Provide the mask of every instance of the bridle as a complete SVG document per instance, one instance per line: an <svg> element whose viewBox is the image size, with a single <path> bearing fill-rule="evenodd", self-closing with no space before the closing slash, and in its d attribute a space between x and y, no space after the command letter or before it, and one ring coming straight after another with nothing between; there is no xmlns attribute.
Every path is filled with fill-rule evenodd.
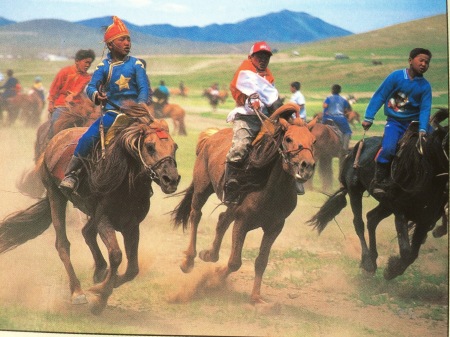
<svg viewBox="0 0 450 337"><path fill-rule="evenodd" d="M151 180L157 181L159 180L156 171L164 162L170 162L176 166L174 167L178 167L176 161L173 156L166 156L162 158L152 165L148 165L144 160L143 155L142 157L141 147L142 135L139 136L138 145L138 152L141 163L148 174Z"/></svg>

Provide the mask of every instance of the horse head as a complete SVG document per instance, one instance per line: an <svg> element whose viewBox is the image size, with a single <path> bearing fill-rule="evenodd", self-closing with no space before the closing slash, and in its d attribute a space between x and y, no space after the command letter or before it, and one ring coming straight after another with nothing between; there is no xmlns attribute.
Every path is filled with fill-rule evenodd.
<svg viewBox="0 0 450 337"><path fill-rule="evenodd" d="M161 188L164 193L169 194L175 192L181 177L178 173L175 155L177 149L177 145L169 134L169 129L166 121L154 119L150 124L141 125L141 129L138 148L139 156L143 166L150 176L152 180L156 182Z"/></svg>
<svg viewBox="0 0 450 337"><path fill-rule="evenodd" d="M283 158L283 169L301 183L305 182L313 176L315 165L313 153L313 145L315 141L315 137L310 131L316 121L313 120L307 124L301 119L297 118L293 120L290 117L293 113L298 112L299 108L297 104L291 103L286 103L274 112L270 119L278 121L284 130L284 133L281 145L281 154Z"/></svg>

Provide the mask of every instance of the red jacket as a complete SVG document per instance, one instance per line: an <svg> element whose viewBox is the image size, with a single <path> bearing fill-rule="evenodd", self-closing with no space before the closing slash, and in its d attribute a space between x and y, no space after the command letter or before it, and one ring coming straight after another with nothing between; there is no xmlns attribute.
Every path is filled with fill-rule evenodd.
<svg viewBox="0 0 450 337"><path fill-rule="evenodd" d="M269 82L273 84L275 80L268 67L265 72L258 72L256 68L248 58L242 62L242 63L235 73L232 81L230 84L230 88L232 96L236 102L236 106L243 106L248 96L243 93L237 89L237 82L238 76L240 71L245 70L249 70L254 72L264 78Z"/></svg>
<svg viewBox="0 0 450 337"><path fill-rule="evenodd" d="M90 80L92 76L91 74L83 73L78 72L76 66L72 65L61 69L57 74L54 79L50 87L48 101L53 102L55 107L62 106L66 106L65 98L70 94L73 94L73 103L80 103L82 100L79 93L82 93L86 85Z"/></svg>

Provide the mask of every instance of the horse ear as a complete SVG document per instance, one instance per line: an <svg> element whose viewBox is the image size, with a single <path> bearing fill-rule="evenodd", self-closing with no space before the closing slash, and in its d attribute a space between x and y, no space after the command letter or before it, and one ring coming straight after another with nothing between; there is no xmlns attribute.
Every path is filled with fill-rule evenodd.
<svg viewBox="0 0 450 337"><path fill-rule="evenodd" d="M310 130L316 125L318 120L318 116L316 116L316 117L311 120L311 121L306 124L308 125L306 125L309 130Z"/></svg>
<svg viewBox="0 0 450 337"><path fill-rule="evenodd" d="M290 125L290 124L287 120L283 118L279 118L278 122L281 124L284 130L287 130Z"/></svg>

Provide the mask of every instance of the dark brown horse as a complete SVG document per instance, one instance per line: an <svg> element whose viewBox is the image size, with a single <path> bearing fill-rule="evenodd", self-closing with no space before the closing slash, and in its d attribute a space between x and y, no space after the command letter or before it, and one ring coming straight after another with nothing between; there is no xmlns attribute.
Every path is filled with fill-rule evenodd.
<svg viewBox="0 0 450 337"><path fill-rule="evenodd" d="M94 314L102 313L114 288L136 277L139 271L137 256L139 239L139 226L149 211L152 192L152 181L159 185L163 193L169 194L175 192L180 178L176 167L175 154L177 146L170 136L166 121L153 119L143 105L134 104L121 109L129 118L115 129L115 136L107 146L105 159L100 159L98 148L90 160L86 161L87 176L81 182L77 192L68 199L58 188L66 167L79 138L87 128L73 128L61 131L49 143L44 153L40 173L47 192L46 196L28 209L13 214L0 223L0 254L42 234L53 223L56 233L56 248L68 274L72 303L77 304L86 303L87 299L74 270L70 257L70 245L66 233L66 207L69 200L79 209L88 215L89 219L82 230L84 238L92 253L95 263L94 280L95 284L90 290L94 295L91 310ZM124 239L125 250L128 263L125 273L118 276L118 268L122 261L122 253L117 240L116 231L121 232ZM109 259L109 269L97 242L97 233L107 248Z"/></svg>
<svg viewBox="0 0 450 337"><path fill-rule="evenodd" d="M341 160L343 155L342 148L342 144L339 136L332 126L320 123L315 123L310 132L315 136L316 140L314 147L314 157L318 166L318 170L322 183L322 191L327 192L331 191L333 186L333 158L338 158ZM308 189L312 189L312 179L307 182L306 186Z"/></svg>
<svg viewBox="0 0 450 337"><path fill-rule="evenodd" d="M417 259L421 245L425 242L428 231L432 230L436 223L445 213L445 208L448 201L449 158L448 125L444 127L434 123L435 130L430 134L425 142L420 142L416 131L409 129L400 142L397 154L392 164L391 177L392 182L388 197L379 201L378 205L367 213L367 225L369 237L369 246L367 245L364 234L365 226L362 216L362 203L363 193L370 190L370 186L375 170L375 163L374 159L381 145L381 137L371 137L365 140L358 166L354 166L356 154L360 145L356 146L351 154L345 158L340 176L341 188L328 198L317 213L309 221L320 233L327 225L347 205L346 194L350 196L350 202L354 218L353 223L361 244L362 250L361 267L368 272L374 273L378 267L376 261L378 256L375 231L380 221L393 214L399 242L400 256L391 256L384 272L384 277L389 280L401 274ZM448 117L448 109L440 109L432 118L441 121ZM408 232L408 220L415 224L410 242Z"/></svg>
<svg viewBox="0 0 450 337"><path fill-rule="evenodd" d="M149 105L149 109L153 115L157 118L171 118L173 122L174 129L173 130L173 134L183 135L187 135L185 120L185 116L186 114L184 109L180 105L168 103L162 106L162 109L158 110L156 106L159 103L154 103Z"/></svg>
<svg viewBox="0 0 450 337"><path fill-rule="evenodd" d="M287 108L283 106L274 113L273 121L266 121L262 128L263 136L260 143L254 146L253 155L250 156L250 163L256 163L258 159L262 162L251 166L260 168L255 172L260 172L260 186L248 192L242 199L240 204L227 206L226 210L220 214L216 229L216 235L211 248L200 252L199 257L206 262L216 262L219 258L219 252L223 236L230 225L234 221L231 253L227 265L217 269L218 276L223 279L240 268L242 263L241 255L247 232L260 227L264 232L258 257L255 262L255 278L251 298L254 303L263 303L260 293L263 274L267 265L272 245L282 230L287 216L293 211L297 204L296 181L304 182L310 178L314 169L314 160L312 152L314 137L304 123L300 121L294 125L288 123L279 112L284 111L290 116L297 105L287 104ZM180 267L185 273L192 270L197 253L196 246L198 226L202 215L201 210L211 194L215 193L220 199L223 194L225 159L231 143L232 131L229 127L206 138L200 137L197 146L197 158L194 166L193 181L186 191L183 199L172 213L175 226L183 225L184 230L190 224L190 242L185 254L185 258Z"/></svg>

